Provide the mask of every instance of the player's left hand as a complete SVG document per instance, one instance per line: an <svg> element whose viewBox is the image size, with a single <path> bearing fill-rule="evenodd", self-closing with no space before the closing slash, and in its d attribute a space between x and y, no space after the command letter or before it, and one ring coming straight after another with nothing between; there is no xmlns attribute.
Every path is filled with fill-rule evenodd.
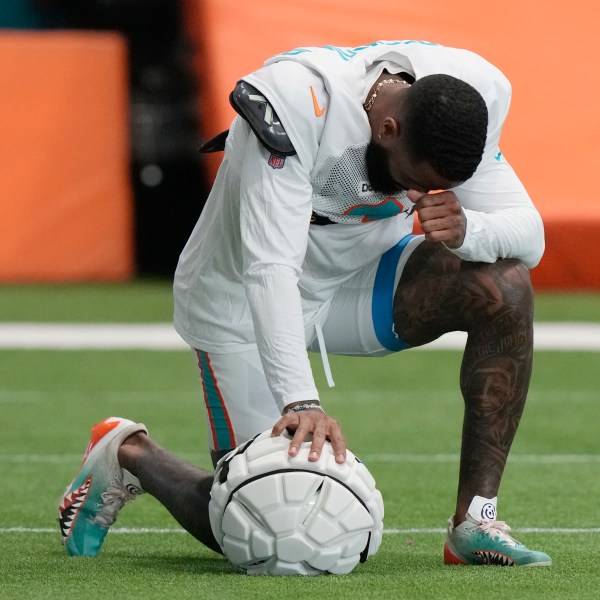
<svg viewBox="0 0 600 600"><path fill-rule="evenodd" d="M408 190L408 197L415 205L421 227L427 240L431 242L443 242L447 247L457 249L463 244L466 233L466 217L456 196L452 191L446 191L430 194L412 190Z"/></svg>
<svg viewBox="0 0 600 600"><path fill-rule="evenodd" d="M292 457L297 455L302 444L308 436L312 433L312 441L308 461L315 462L319 460L324 443L327 439L331 442L336 462L340 464L345 462L347 445L346 440L342 433L340 423L319 410L307 410L298 412L289 412L283 415L274 426L272 432L273 437L279 435L286 429L294 434L287 453Z"/></svg>

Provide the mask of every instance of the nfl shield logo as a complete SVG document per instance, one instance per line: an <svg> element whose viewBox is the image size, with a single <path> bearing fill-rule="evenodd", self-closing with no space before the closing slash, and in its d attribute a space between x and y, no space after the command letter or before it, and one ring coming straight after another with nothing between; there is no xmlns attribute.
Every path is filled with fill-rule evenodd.
<svg viewBox="0 0 600 600"><path fill-rule="evenodd" d="M279 169L283 168L285 161L285 157L280 156L273 154L271 154L268 160L268 164L274 169Z"/></svg>

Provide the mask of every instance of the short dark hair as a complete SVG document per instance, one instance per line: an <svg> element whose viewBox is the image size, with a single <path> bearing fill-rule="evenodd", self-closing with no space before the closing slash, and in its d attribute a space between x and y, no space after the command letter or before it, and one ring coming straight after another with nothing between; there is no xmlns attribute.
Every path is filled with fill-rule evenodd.
<svg viewBox="0 0 600 600"><path fill-rule="evenodd" d="M449 75L437 74L423 77L417 80L406 93L403 115L403 129L407 146L413 160L428 162L440 176L452 181L463 182L470 178L474 173L481 160L486 140L488 117L485 101L476 89L464 81Z"/></svg>

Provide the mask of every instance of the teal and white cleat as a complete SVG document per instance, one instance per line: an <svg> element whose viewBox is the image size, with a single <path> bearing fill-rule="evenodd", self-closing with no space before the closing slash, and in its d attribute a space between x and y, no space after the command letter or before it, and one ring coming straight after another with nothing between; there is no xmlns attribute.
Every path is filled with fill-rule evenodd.
<svg viewBox="0 0 600 600"><path fill-rule="evenodd" d="M67 487L59 505L58 517L63 543L69 555L93 557L98 555L109 528L115 521L119 510L128 502L133 500L143 492L139 480L126 470L121 468L118 461L118 449L126 438L137 432L147 433L145 426L122 418L110 417L92 427L91 438L80 469L72 483Z"/></svg>
<svg viewBox="0 0 600 600"><path fill-rule="evenodd" d="M449 519L448 534L444 549L444 564L455 565L463 564L472 565L527 566L552 566L552 559L546 553L529 549L509 535L510 527L502 521L495 520L495 498L493 504L493 511L487 504L488 514L491 518L475 518L470 507L465 521L455 527L453 523L453 517Z"/></svg>

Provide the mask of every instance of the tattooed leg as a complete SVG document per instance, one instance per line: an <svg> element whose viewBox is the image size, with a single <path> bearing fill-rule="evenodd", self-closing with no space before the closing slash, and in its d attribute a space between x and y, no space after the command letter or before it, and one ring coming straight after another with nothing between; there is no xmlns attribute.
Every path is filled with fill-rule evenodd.
<svg viewBox="0 0 600 600"><path fill-rule="evenodd" d="M476 495L492 498L497 495L507 457L520 420L528 390L532 364L533 336L533 296L528 269L518 261L510 259L500 260L493 264L463 262L440 245L424 242L409 259L396 291L394 302L394 319L396 331L400 337L413 345L421 345L432 341L445 332L460 330L469 332L461 368L460 385L465 404L459 479L455 524L462 522L472 498Z"/></svg>

